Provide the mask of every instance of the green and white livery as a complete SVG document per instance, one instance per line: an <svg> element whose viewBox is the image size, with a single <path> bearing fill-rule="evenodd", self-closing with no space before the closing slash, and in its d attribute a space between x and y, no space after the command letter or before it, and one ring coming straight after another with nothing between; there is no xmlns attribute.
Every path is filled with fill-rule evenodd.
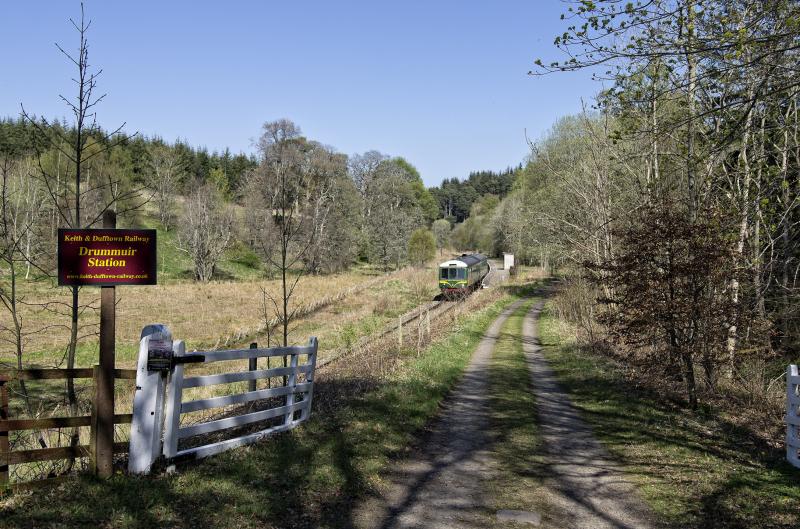
<svg viewBox="0 0 800 529"><path fill-rule="evenodd" d="M451 297L455 295L464 295L470 291L479 287L489 271L489 266L488 259L484 256L480 254L463 254L459 257L439 264L439 288L446 297Z"/></svg>

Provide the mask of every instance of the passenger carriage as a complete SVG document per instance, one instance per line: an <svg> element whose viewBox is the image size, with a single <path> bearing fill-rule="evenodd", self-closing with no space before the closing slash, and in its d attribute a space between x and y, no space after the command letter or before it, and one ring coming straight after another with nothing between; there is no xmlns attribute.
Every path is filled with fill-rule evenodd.
<svg viewBox="0 0 800 529"><path fill-rule="evenodd" d="M459 257L439 264L439 286L443 295L449 298L466 295L470 291L480 287L490 268L488 260L484 255L477 254L463 254Z"/></svg>

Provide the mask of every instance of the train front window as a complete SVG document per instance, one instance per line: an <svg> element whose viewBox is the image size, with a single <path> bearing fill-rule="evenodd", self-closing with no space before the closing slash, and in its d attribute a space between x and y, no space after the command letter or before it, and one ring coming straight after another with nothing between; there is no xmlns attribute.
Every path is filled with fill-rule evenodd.
<svg viewBox="0 0 800 529"><path fill-rule="evenodd" d="M464 269L454 268L442 268L440 274L440 279L446 280L465 279L465 274Z"/></svg>
<svg viewBox="0 0 800 529"><path fill-rule="evenodd" d="M457 274L456 277L458 279L466 279L466 269L462 268L455 270Z"/></svg>

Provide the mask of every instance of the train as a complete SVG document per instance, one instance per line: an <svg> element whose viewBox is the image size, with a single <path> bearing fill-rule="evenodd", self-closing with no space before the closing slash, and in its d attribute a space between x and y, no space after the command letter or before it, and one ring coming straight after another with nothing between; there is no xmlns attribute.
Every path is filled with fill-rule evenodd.
<svg viewBox="0 0 800 529"><path fill-rule="evenodd" d="M457 258L446 261L439 265L439 287L443 296L447 298L451 298L465 295L481 286L483 280L490 271L488 258L483 255L476 253L474 254L463 254Z"/></svg>

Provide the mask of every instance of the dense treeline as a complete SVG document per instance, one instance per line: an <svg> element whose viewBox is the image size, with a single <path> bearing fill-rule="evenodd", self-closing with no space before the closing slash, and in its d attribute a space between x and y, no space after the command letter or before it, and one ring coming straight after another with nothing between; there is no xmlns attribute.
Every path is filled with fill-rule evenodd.
<svg viewBox="0 0 800 529"><path fill-rule="evenodd" d="M452 222L463 222L469 217L472 205L482 197L492 195L498 198L504 198L511 190L515 176L515 172L522 167L515 169L509 168L501 172L485 171L471 172L466 180L462 181L457 178L445 179L439 187L430 188L430 191L437 201L439 206L440 216Z"/></svg>
<svg viewBox="0 0 800 529"><path fill-rule="evenodd" d="M696 406L700 389L716 390L721 381L745 381L753 387L766 387L764 363L782 353L796 358L800 325L799 303L800 142L798 52L800 48L800 5L790 1L687 0L626 3L604 0L593 2L571 2L565 17L571 27L555 41L568 55L566 62L539 63L538 74L591 67L602 72L608 89L600 93L595 109L561 120L534 148L512 191L491 217L499 244L530 262L572 264L576 272L567 290L576 298L568 313L594 337L600 324L633 366L681 384L690 405Z"/></svg>
<svg viewBox="0 0 800 529"><path fill-rule="evenodd" d="M308 166L330 186L323 200L324 209L314 211L320 226L301 261L304 268L313 273L342 271L358 260L372 262L384 268L397 267L409 261L409 238L416 228L431 228L435 219L446 219L438 225L437 248L453 245L464 250L484 248L491 252L498 250L486 233L475 234L472 226L510 192L517 170L471 172L466 180L445 179L440 187L426 189L416 168L404 159L372 151L347 157L297 134L293 141L305 142L308 149L328 152L331 158L325 167ZM129 191L124 200L113 201L124 222L135 225L142 214L141 205L148 201L157 209L159 223L166 231L175 230L180 248L193 258L197 279L210 280L223 253L239 238L263 257L266 271L272 273L271 257L264 254L263 241L253 235L253 215L246 215L241 223L225 203L257 212L266 198L253 190L254 174L263 173L266 152L261 145L257 154L210 152L178 140L171 144L158 137L127 136L119 132L111 134L97 127L92 142L93 154L85 165L85 182L91 189L93 178L101 178ZM54 266L53 235L64 223L45 198L53 190L57 199L66 204L71 180L69 162L52 143L55 139L67 147L75 143L75 127L62 122L19 118L0 120L0 156L15 160L15 186L26 187L32 201L27 210L14 213L30 218L31 228L26 234L25 266L29 275L32 267L48 272ZM79 225L95 225L108 201L91 194L85 198ZM301 210L308 204L308 195L297 202ZM450 225L461 222L454 232L450 235ZM297 171L290 177L303 179ZM43 218L50 219L45 228Z"/></svg>
<svg viewBox="0 0 800 529"><path fill-rule="evenodd" d="M155 157L159 148L163 147L169 150L177 159L181 169L181 184L197 181L215 180L222 187L235 195L241 190L244 175L258 164L255 156L241 153L233 154L228 148L221 152L210 152L206 149L193 147L183 140L178 140L171 144L158 137L149 138L139 135L128 137L122 134L111 135L99 128L96 140L98 149L114 145L112 163L106 169L118 172L134 182L145 183L150 176ZM75 142L75 127L55 120L49 121L39 120L36 127L28 119L0 119L0 154L35 154L37 147L44 148L48 137L62 137L68 142Z"/></svg>
<svg viewBox="0 0 800 529"><path fill-rule="evenodd" d="M96 227L100 212L111 203L126 224L136 225L148 208L156 209L161 226L167 231L175 231L178 247L190 255L195 265L195 274L198 280L210 280L225 250L238 239L262 256L265 273L274 273L274 241L265 241L265 231L271 232L280 219L265 220L264 216L254 225L260 211L272 212L268 205L274 201L275 181L270 188L263 180L276 146L292 145L294 153L284 183L294 186L292 211L303 220L307 247L294 265L312 273L342 271L360 259L385 268L403 266L408 260L409 239L414 229L427 228L441 215L436 200L424 185L416 168L404 159L372 151L348 157L303 136L297 126L288 121L286 137L273 138L270 148L265 137L260 138L257 154L250 155L212 152L192 147L181 141L169 144L160 138L130 137L94 129L90 155L82 165L83 208L77 225ZM74 195L74 165L58 148L71 146L76 140L75 128L57 122L6 119L0 122L0 156L9 162L7 210L17 218L25 217L25 244L22 257L29 274L32 267L48 274L53 268L54 233L66 224L54 204L67 204ZM125 189L124 197L108 200L103 195ZM95 196L86 190L103 187L103 191ZM245 208L247 213L235 214L236 208Z"/></svg>

